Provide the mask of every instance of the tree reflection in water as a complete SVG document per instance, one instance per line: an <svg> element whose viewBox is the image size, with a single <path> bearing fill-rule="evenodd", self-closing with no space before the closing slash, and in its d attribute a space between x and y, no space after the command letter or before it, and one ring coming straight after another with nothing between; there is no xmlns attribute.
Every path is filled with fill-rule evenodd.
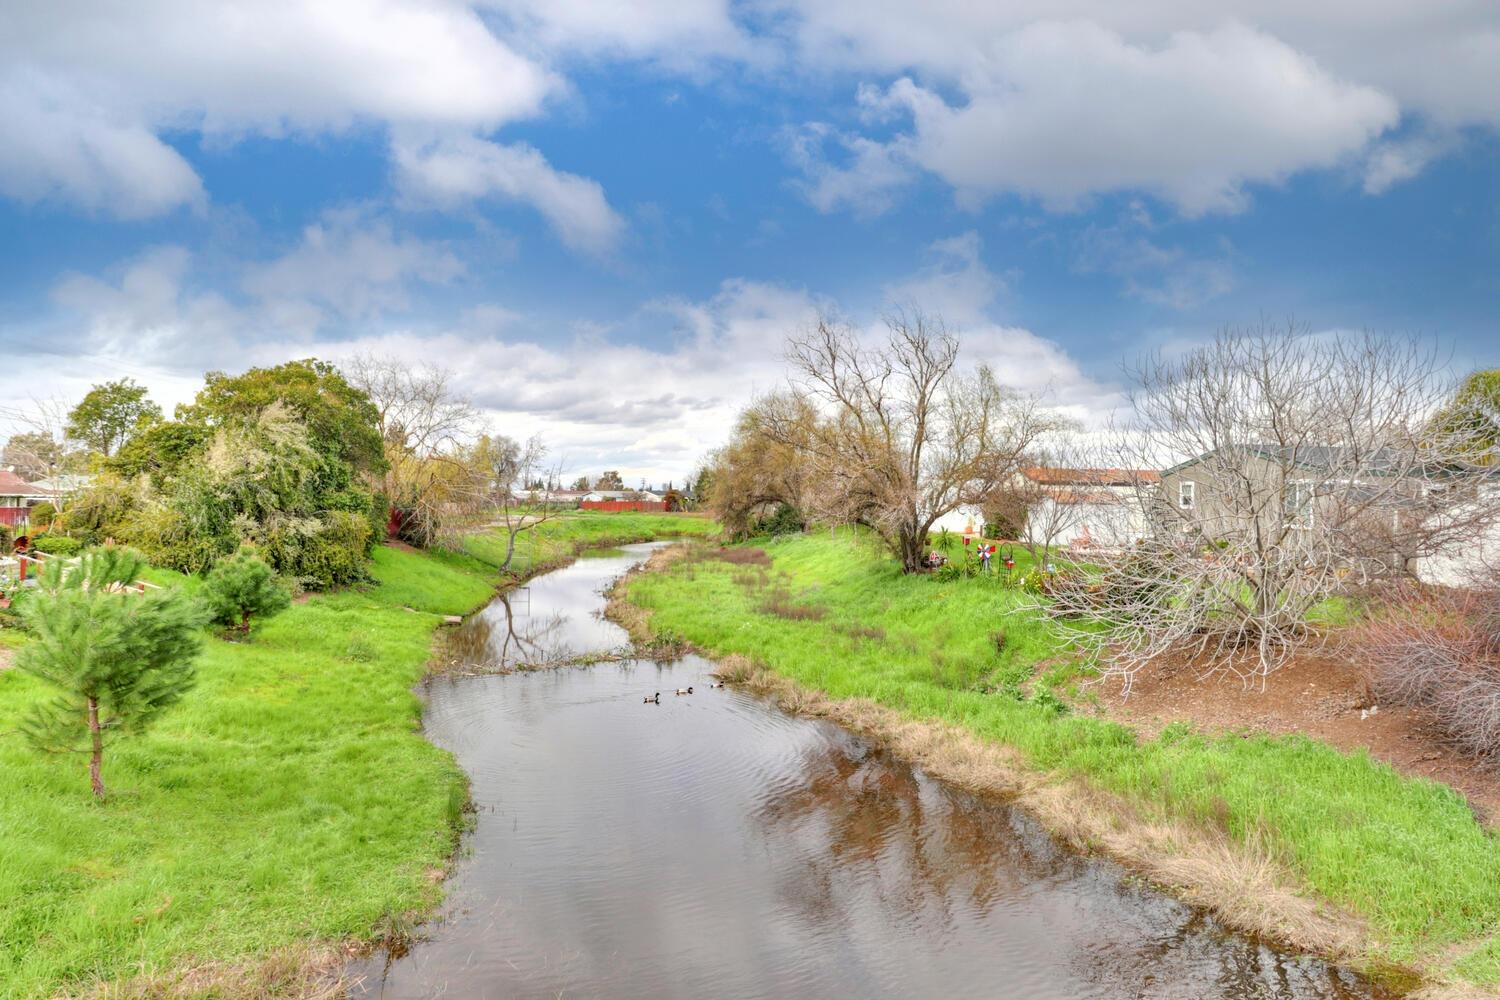
<svg viewBox="0 0 1500 1000"><path fill-rule="evenodd" d="M452 635L449 646L452 656L462 664L462 672L485 672L502 673L520 669L537 669L565 664L574 659L575 652L565 640L569 616L560 611L547 615L531 615L525 591L501 594L481 612L468 618Z"/></svg>
<svg viewBox="0 0 1500 1000"><path fill-rule="evenodd" d="M1005 934L1007 920L1027 920L1038 939L1038 961L1065 962L1104 996L1262 998L1362 998L1394 996L1321 962L1286 956L1226 930L1210 916L1145 887L1116 866L1072 854L1021 811L999 801L947 788L854 738L819 745L804 756L801 778L768 788L753 816L757 829L786 872L777 883L778 896L812 928L833 926L848 930L850 895L874 899L889 918L940 945L960 932ZM1027 911L1045 894L1061 899L1040 929Z"/></svg>

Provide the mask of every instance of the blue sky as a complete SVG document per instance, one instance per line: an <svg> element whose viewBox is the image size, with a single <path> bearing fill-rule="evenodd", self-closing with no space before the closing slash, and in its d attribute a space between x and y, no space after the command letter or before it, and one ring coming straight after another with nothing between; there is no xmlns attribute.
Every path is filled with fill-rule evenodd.
<svg viewBox="0 0 1500 1000"><path fill-rule="evenodd" d="M28 377L0 389L0 434L20 428L40 399L77 397L92 381L131 374L169 405L191 395L203 370L370 351L452 368L500 432L543 435L571 470L679 479L720 440L749 395L778 383L780 339L822 311L871 325L892 302L936 312L964 336L966 357L1088 422L1103 420L1120 399L1122 359L1197 342L1220 326L1294 317L1314 330L1371 329L1432 337L1461 368L1500 364L1500 10L1480 0L1300 3L925 3L791 0L572 3L385 0L260 4L144 0L125 15L96 4L23 4L0 44L0 343Z"/></svg>

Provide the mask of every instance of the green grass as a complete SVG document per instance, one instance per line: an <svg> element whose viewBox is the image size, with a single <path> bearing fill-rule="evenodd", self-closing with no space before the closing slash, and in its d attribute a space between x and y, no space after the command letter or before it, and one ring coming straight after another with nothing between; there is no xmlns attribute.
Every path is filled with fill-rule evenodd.
<svg viewBox="0 0 1500 1000"><path fill-rule="evenodd" d="M717 525L708 518L691 514L671 513L576 511L523 533L518 539L516 551L509 570L512 574L522 576L571 556L585 548L649 541L670 537L705 537L718 531ZM478 563L497 568L504 560L506 541L505 532L496 529L473 533L463 540L462 551Z"/></svg>
<svg viewBox="0 0 1500 1000"><path fill-rule="evenodd" d="M370 586L311 598L256 626L248 644L209 638L194 690L147 733L107 751L103 769L112 796L97 806L90 795L84 759L36 754L14 731L22 712L47 694L43 684L14 669L0 672L0 978L0 998L48 996L57 990L196 961L248 959L304 943L374 936L387 923L434 905L440 892L427 875L447 860L466 795L464 777L450 756L422 738L415 685L424 672L439 615L467 613L488 600L501 580L489 560L494 538L480 535L467 553L376 549ZM581 546L711 530L710 522L678 515L577 515L541 526L519 570L564 558ZM197 580L153 570L153 583L194 588ZM0 645L16 646L18 633L0 629Z"/></svg>
<svg viewBox="0 0 1500 1000"><path fill-rule="evenodd" d="M891 559L846 531L835 537L820 533L767 543L774 564L763 576L715 559L684 560L662 574L638 576L631 585L631 600L653 611L652 625L718 654L739 653L835 698L869 698L917 718L962 725L978 735L1019 749L1036 768L1081 779L1131 800L1146 815L1193 820L1239 839L1265 841L1314 892L1367 918L1386 948L1378 958L1431 967L1453 960L1450 971L1481 983L1500 984L1500 941L1491 937L1500 921L1500 839L1477 823L1461 796L1446 786L1401 775L1363 753L1344 753L1310 739L1252 734L1206 735L1175 725L1154 740L1142 740L1125 726L1068 712L1031 676L1047 661L1049 678L1067 678L1070 654L1044 618L1023 606L1031 599L982 577L945 583L900 575ZM819 607L822 618L787 617L787 601L766 600L778 588L794 603Z"/></svg>

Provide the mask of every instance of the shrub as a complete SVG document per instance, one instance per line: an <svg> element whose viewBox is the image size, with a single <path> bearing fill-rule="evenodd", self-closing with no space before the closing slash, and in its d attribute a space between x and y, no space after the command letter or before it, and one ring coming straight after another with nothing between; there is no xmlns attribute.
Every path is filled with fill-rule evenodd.
<svg viewBox="0 0 1500 1000"><path fill-rule="evenodd" d="M327 589L359 582L366 577L366 554L371 543L372 529L368 516L345 511L331 511L318 518L277 518L266 526L264 550L269 561L282 574L298 578L314 589Z"/></svg>
<svg viewBox="0 0 1500 1000"><path fill-rule="evenodd" d="M205 578L201 596L216 622L237 627L248 634L252 617L268 617L286 608L290 603L290 593L276 578L273 569L249 547L243 547L232 557L220 561Z"/></svg>
<svg viewBox="0 0 1500 1000"><path fill-rule="evenodd" d="M14 530L10 525L0 524L0 554L9 555L12 549L15 534Z"/></svg>
<svg viewBox="0 0 1500 1000"><path fill-rule="evenodd" d="M57 514L55 506L51 502L43 501L31 507L27 512L28 522L33 530L44 532L50 527Z"/></svg>
<svg viewBox="0 0 1500 1000"><path fill-rule="evenodd" d="M47 554L68 557L76 555L84 548L82 540L63 535L52 533L36 536L32 542L32 546L36 551Z"/></svg>
<svg viewBox="0 0 1500 1000"><path fill-rule="evenodd" d="M1370 671L1372 688L1378 698L1395 703L1429 708L1454 744L1465 752L1481 758L1500 758L1500 591L1441 593L1408 586L1395 592L1377 618L1361 628L1354 639L1357 650Z"/></svg>
<svg viewBox="0 0 1500 1000"><path fill-rule="evenodd" d="M780 503L770 516L756 520L751 534L775 536L801 533L806 528L806 519L795 506L785 503Z"/></svg>

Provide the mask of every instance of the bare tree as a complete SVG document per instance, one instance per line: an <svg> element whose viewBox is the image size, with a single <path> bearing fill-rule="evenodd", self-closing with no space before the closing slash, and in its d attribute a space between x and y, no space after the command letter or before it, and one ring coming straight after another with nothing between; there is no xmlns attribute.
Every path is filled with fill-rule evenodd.
<svg viewBox="0 0 1500 1000"><path fill-rule="evenodd" d="M1148 537L1120 554L1100 558L1102 574L1078 576L1058 588L1051 611L1074 628L1076 639L1100 652L1105 669L1129 682L1141 665L1165 654L1185 655L1211 668L1262 680L1300 647L1325 637L1315 622L1325 600L1372 579L1406 572L1410 559L1472 536L1496 516L1496 503L1481 500L1489 474L1468 435L1443 429L1433 418L1452 391L1440 357L1415 340L1309 335L1296 328L1224 330L1210 343L1176 358L1152 357L1137 370L1133 421L1114 442L1118 466L1141 470L1176 459L1159 477L1139 475L1135 494L1147 515Z"/></svg>
<svg viewBox="0 0 1500 1000"><path fill-rule="evenodd" d="M813 479L812 512L826 519L865 524L880 535L908 573L922 569L928 532L939 517L966 504L980 505L1014 476L1028 447L1048 424L1033 400L1004 391L987 368L959 373L959 341L938 320L915 313L896 313L886 320L888 335L883 346L866 347L855 329L825 320L788 343L788 359L793 370L791 390L763 415L766 434L795 452Z"/></svg>
<svg viewBox="0 0 1500 1000"><path fill-rule="evenodd" d="M379 487L400 512L403 536L420 544L431 544L447 530L452 520L482 509L489 498L485 477L477 473L468 453L474 448L479 411L455 388L451 371L430 365L412 365L392 357L366 354L356 356L343 366L349 383L366 393L377 408L387 467Z"/></svg>
<svg viewBox="0 0 1500 1000"><path fill-rule="evenodd" d="M560 464L546 465L547 449L540 437L534 436L521 445L504 438L508 446L497 448L486 468L493 484L500 512L499 526L506 532L506 553L499 568L504 573L512 563L520 536L559 516L565 508L553 495L561 479L562 469Z"/></svg>

